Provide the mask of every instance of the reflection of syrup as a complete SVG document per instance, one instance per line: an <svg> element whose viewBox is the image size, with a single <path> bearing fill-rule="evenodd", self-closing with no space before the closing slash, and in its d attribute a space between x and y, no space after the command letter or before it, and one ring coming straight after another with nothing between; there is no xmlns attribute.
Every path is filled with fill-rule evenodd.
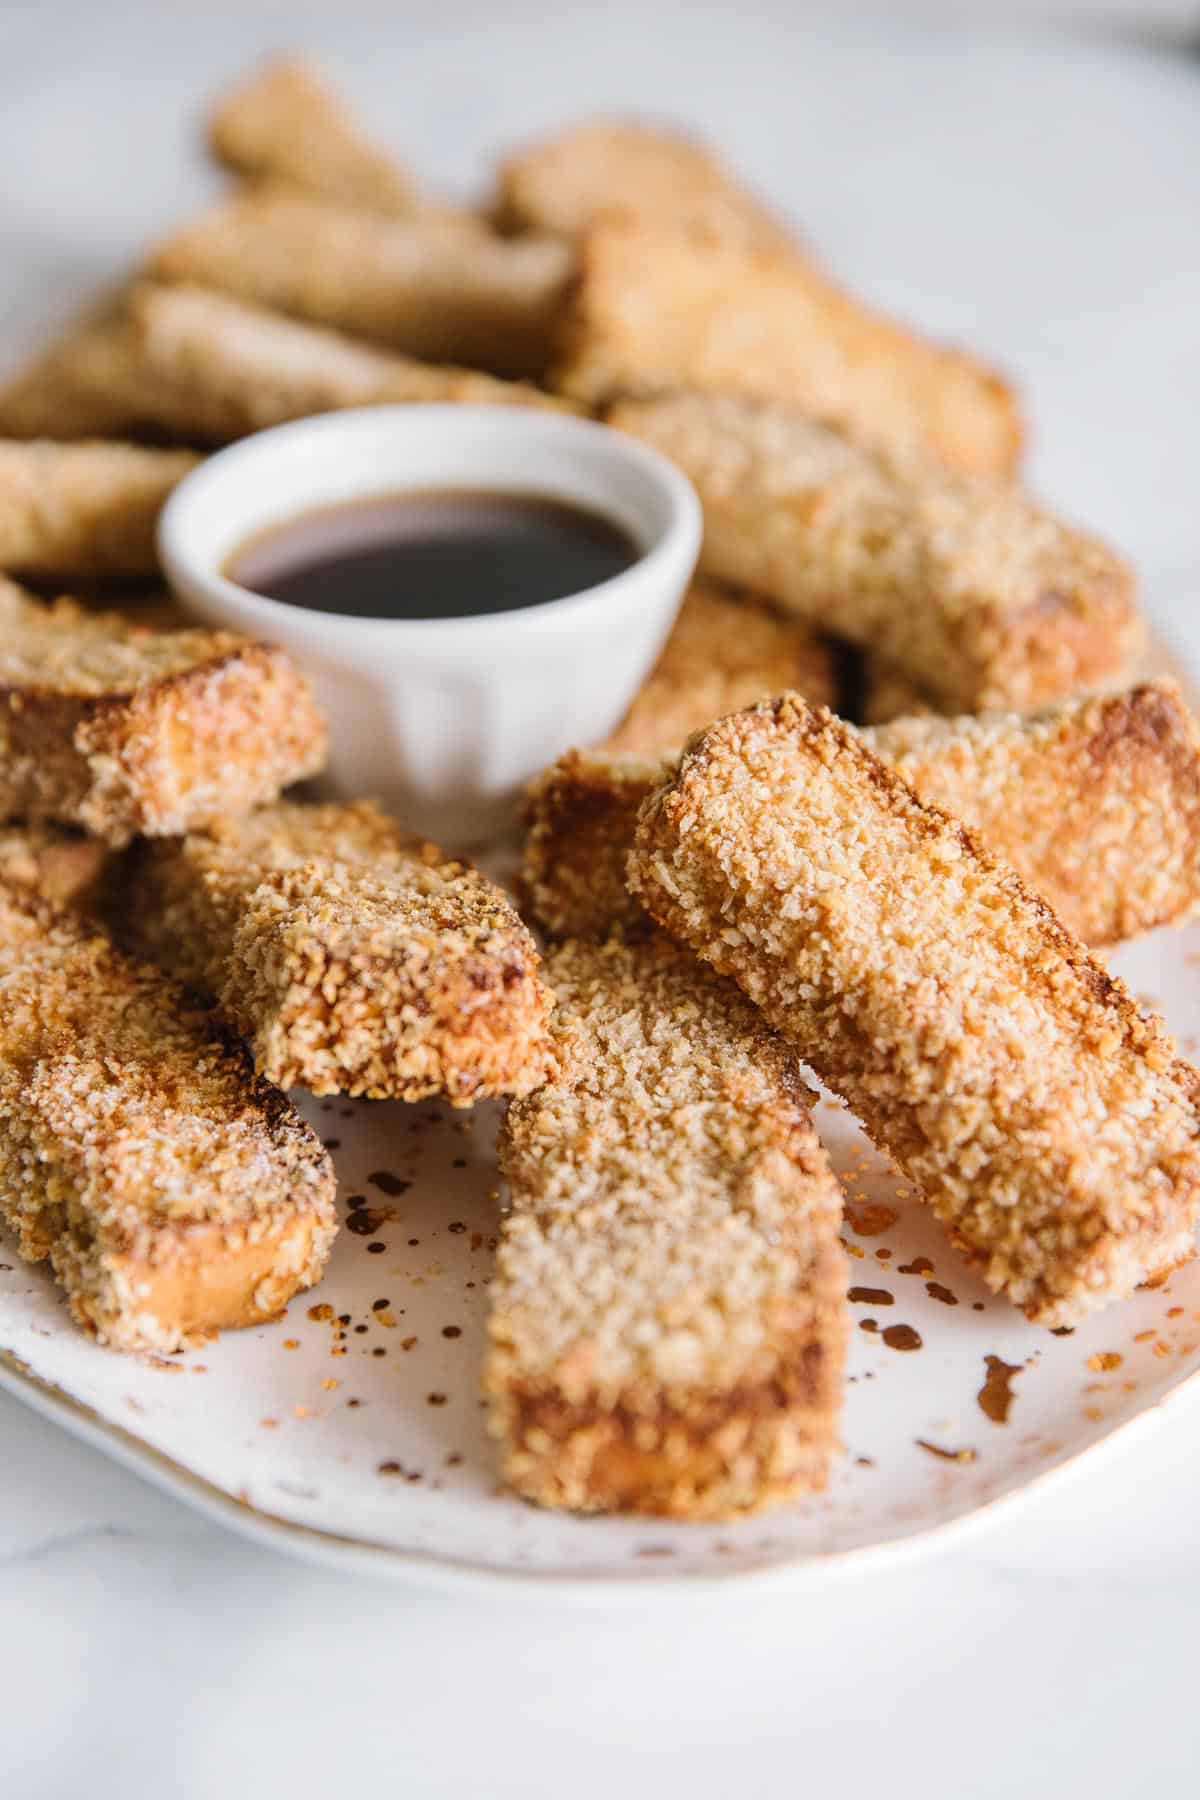
<svg viewBox="0 0 1200 1800"><path fill-rule="evenodd" d="M886 1327L881 1335L885 1344L897 1351L916 1351L922 1347L923 1340L914 1328L906 1324L897 1324Z"/></svg>
<svg viewBox="0 0 1200 1800"><path fill-rule="evenodd" d="M887 1306L894 1304L894 1297L890 1291L879 1288L856 1286L849 1288L847 1298L852 1303L858 1303Z"/></svg>
<svg viewBox="0 0 1200 1800"><path fill-rule="evenodd" d="M918 1447L939 1458L960 1464L971 1464L977 1460L978 1453L974 1448L966 1447L956 1450L943 1448L920 1438L915 1440Z"/></svg>
<svg viewBox="0 0 1200 1800"><path fill-rule="evenodd" d="M983 1411L995 1423L1006 1424L1014 1397L1011 1386L1012 1380L1023 1368L1024 1364L1010 1365L997 1356L989 1355L985 1357L986 1379L977 1396L978 1403Z"/></svg>

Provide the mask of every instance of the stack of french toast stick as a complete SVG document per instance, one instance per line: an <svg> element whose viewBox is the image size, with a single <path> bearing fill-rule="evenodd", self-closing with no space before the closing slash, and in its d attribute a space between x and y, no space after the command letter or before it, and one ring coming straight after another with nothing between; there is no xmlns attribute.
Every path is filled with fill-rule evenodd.
<svg viewBox="0 0 1200 1800"><path fill-rule="evenodd" d="M1143 631L1132 570L1106 542L1045 510L1021 485L1022 418L1012 387L983 360L924 339L842 288L803 239L698 140L652 125L586 121L508 156L480 207L438 196L385 151L306 60L284 56L253 72L211 112L207 140L230 188L0 389L0 1215L26 1257L49 1260L75 1318L105 1346L162 1353L270 1317L320 1277L335 1230L335 1170L286 1090L468 1106L505 1099L498 1158L507 1183L482 1380L505 1480L540 1505L700 1519L734 1516L822 1487L836 1458L847 1325L841 1191L813 1122L814 1077L847 1103L995 1292L1045 1326L1065 1327L1190 1257L1200 1198L1200 1082L1167 1033L1096 955L1200 907L1200 732L1173 684L1138 678ZM662 656L609 742L575 748L531 784L519 900L372 804L317 804L296 788L324 765L327 729L305 678L279 647L192 625L161 587L154 528L166 496L209 450L266 426L341 407L428 401L584 411L658 448L691 477L704 509L701 564Z"/></svg>

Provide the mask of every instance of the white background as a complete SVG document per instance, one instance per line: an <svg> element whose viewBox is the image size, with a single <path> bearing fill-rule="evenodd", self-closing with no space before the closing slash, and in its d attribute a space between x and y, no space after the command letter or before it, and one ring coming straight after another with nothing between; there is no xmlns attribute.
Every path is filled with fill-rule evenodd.
<svg viewBox="0 0 1200 1800"><path fill-rule="evenodd" d="M1200 1631L1200 1396L1182 1398L1158 1427L1097 1455L970 1540L903 1569L790 1590L604 1604L445 1596L315 1572L229 1538L0 1396L0 1794L13 1800L156 1795L192 1800L248 1794L593 1795L923 1794L1121 1796L1196 1790L1195 1644ZM861 290L936 331L991 350L1023 383L1034 428L1033 476L1051 497L1123 544L1140 563L1150 610L1200 659L1195 593L1200 557L1200 63L1147 44L989 35L961 23L977 7L905 9L840 24L779 3L506 4L145 7L0 5L0 356L58 314L207 189L194 131L202 97L259 47L300 41L327 53L395 145L458 188L477 181L496 147L584 108L625 105L706 124Z"/></svg>

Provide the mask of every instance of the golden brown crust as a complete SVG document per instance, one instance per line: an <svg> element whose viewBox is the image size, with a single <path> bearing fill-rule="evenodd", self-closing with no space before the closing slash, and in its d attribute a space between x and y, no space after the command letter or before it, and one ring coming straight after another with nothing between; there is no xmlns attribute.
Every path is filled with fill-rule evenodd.
<svg viewBox="0 0 1200 1800"><path fill-rule="evenodd" d="M642 804L674 771L678 759L613 755L606 751L570 750L534 779L526 790L524 845L521 878L524 908L546 935L553 938L599 938L615 930L639 932L648 926L644 909L626 886L625 867Z"/></svg>
<svg viewBox="0 0 1200 1800"><path fill-rule="evenodd" d="M732 986L715 979L687 953L658 938L639 944L566 944L549 958L562 1067L555 1079L510 1109L501 1139L501 1166L512 1188L493 1280L485 1386L506 1479L524 1496L546 1506L714 1519L751 1511L823 1485L833 1453L845 1336L845 1260L838 1241L840 1193L812 1127L807 1094L788 1051Z"/></svg>
<svg viewBox="0 0 1200 1800"><path fill-rule="evenodd" d="M0 441L0 568L25 576L79 579L152 576L159 571L154 537L159 513L168 495L200 460L188 452L150 449L127 444L97 441L66 445L51 441Z"/></svg>
<svg viewBox="0 0 1200 1800"><path fill-rule="evenodd" d="M333 1235L335 1178L329 1157L280 1092L254 1077L243 1050L174 981L122 955L98 930L0 882L0 1213L30 1260L49 1258L78 1322L109 1345L126 1350L171 1351L213 1331L267 1320L321 1272Z"/></svg>
<svg viewBox="0 0 1200 1800"><path fill-rule="evenodd" d="M0 825L0 884L35 895L55 906L88 908L102 879L109 857L109 848L102 841L51 823Z"/></svg>
<svg viewBox="0 0 1200 1800"><path fill-rule="evenodd" d="M741 582L819 628L835 625L839 635L885 656L949 710L1027 709L1121 675L1142 642L1132 572L1107 544L1048 515L1013 485L956 479L930 469L889 464L797 413L723 397L682 395L656 401L622 403L610 420L670 456L694 482L705 510L701 568L717 578Z"/></svg>
<svg viewBox="0 0 1200 1800"><path fill-rule="evenodd" d="M546 232L574 239L604 218L623 217L641 224L703 230L720 239L751 245L796 248L791 231L735 179L705 144L673 128L601 118L577 125L534 143L506 159L499 170L499 221L508 230Z"/></svg>
<svg viewBox="0 0 1200 1800"><path fill-rule="evenodd" d="M210 630L157 631L117 614L85 611L66 599L42 606L8 583L0 592L0 816L76 823L115 846L134 836L178 833L222 814L274 799L283 787L317 771L325 762L326 728L306 681L279 648Z"/></svg>
<svg viewBox="0 0 1200 1800"><path fill-rule="evenodd" d="M1094 947L1116 944L1160 925L1181 923L1200 907L1200 731L1173 683L1142 684L1120 693L1071 702L1030 718L1008 716L904 719L863 734L870 746L914 787L922 799L951 813L977 832L993 854L1009 862L1075 935Z"/></svg>
<svg viewBox="0 0 1200 1800"><path fill-rule="evenodd" d="M593 405L622 395L649 396L690 388L778 402L827 421L866 446L910 458L915 455L967 474L1011 476L1020 453L1021 429L1013 394L1000 377L970 356L925 342L857 302L791 252L747 247L705 235L617 223L597 226L581 242L579 271L563 319L554 385Z"/></svg>
<svg viewBox="0 0 1200 1800"><path fill-rule="evenodd" d="M916 796L841 720L787 696L721 722L692 741L675 778L645 803L629 865L629 881L655 920L740 984L912 1179L991 1285L1046 1325L1069 1324L1191 1253L1200 1186L1196 1072L1178 1060L1161 1020L1140 1010L1011 870L993 860L970 832Z"/></svg>
<svg viewBox="0 0 1200 1800"><path fill-rule="evenodd" d="M1112 695L1071 702L1032 717L997 715L954 719L914 718L863 733L864 740L929 802L941 807L977 832L992 853L1006 860L1074 933L1094 947L1115 944L1162 925L1180 923L1200 907L1200 755L1195 724L1172 683L1153 683ZM529 785L523 879L532 916L550 936L587 936L645 928L644 912L625 884L625 863L641 804L677 767L678 753L651 760L599 752L569 752Z"/></svg>
<svg viewBox="0 0 1200 1800"><path fill-rule="evenodd" d="M277 805L178 840L136 847L113 883L113 918L131 945L214 997L250 1044L258 1071L282 1086L415 1100L438 1094L461 1106L495 1095L527 1092L546 1076L550 998L540 979L537 947L505 895L476 869L443 859L435 846L407 834L366 802L342 806Z"/></svg>
<svg viewBox="0 0 1200 1800"><path fill-rule="evenodd" d="M567 403L527 383L504 380L469 369L432 365L373 347L334 331L300 323L203 288L141 283L130 297L130 320L138 355L150 378L148 408L162 425L202 441L225 441L296 418L360 405L394 403L437 403L509 405L559 411L572 410Z"/></svg>
<svg viewBox="0 0 1200 1800"><path fill-rule="evenodd" d="M252 178L282 182L329 201L382 214L403 216L413 212L416 201L412 180L390 155L374 145L310 59L294 55L278 55L261 64L249 77L221 99L208 120L208 141L214 157L234 172Z"/></svg>
<svg viewBox="0 0 1200 1800"><path fill-rule="evenodd" d="M241 299L414 356L471 365L506 375L536 375L543 367L571 265L570 249L556 239L503 239L457 219L425 218L390 220L324 205L285 189L241 192L173 234L152 256L149 274L163 281L213 287Z"/></svg>
<svg viewBox="0 0 1200 1800"><path fill-rule="evenodd" d="M806 626L762 602L701 580L688 591L659 661L635 697L628 714L604 746L613 753L649 756L676 749L695 728L785 689L797 690L817 704L832 704L835 696L834 662L829 645Z"/></svg>
<svg viewBox="0 0 1200 1800"><path fill-rule="evenodd" d="M124 313L124 294L114 298L100 313L77 322L32 358L0 390L0 432L12 438L66 441L94 438L116 439L139 434L158 408L131 337Z"/></svg>

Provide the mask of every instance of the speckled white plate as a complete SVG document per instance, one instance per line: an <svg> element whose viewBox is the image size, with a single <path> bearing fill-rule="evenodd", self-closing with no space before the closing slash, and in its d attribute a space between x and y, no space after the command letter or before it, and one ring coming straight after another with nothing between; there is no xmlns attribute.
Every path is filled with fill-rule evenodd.
<svg viewBox="0 0 1200 1800"><path fill-rule="evenodd" d="M321 1288L293 1302L285 1319L167 1360L135 1361L98 1348L73 1326L47 1273L21 1264L0 1236L0 1384L183 1498L284 1550L366 1566L378 1574L456 1581L524 1579L593 1590L764 1574L804 1576L855 1566L868 1553L897 1555L1017 1494L1138 1420L1148 1426L1158 1405L1200 1370L1200 1260L1066 1336L1035 1327L988 1294L947 1245L939 1228L836 1104L823 1103L818 1123L847 1189L853 1330L843 1426L846 1452L826 1493L741 1524L717 1528L621 1519L582 1519L541 1512L499 1490L478 1391L497 1196L494 1107L463 1117L438 1106L305 1100L305 1110L335 1155L346 1221ZM1111 959L1136 993L1163 1007L1187 1054L1200 1048L1200 926L1158 933Z"/></svg>

